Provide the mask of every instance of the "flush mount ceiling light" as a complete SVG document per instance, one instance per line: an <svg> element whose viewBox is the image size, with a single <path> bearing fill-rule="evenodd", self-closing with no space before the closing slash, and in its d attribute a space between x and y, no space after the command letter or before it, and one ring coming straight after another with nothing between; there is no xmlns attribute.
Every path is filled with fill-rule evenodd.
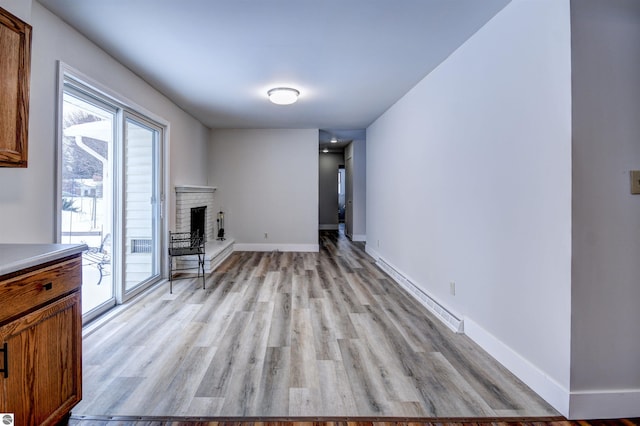
<svg viewBox="0 0 640 426"><path fill-rule="evenodd" d="M337 143L338 141L336 137L335 136L331 138L330 143Z"/></svg>
<svg viewBox="0 0 640 426"><path fill-rule="evenodd" d="M326 148L324 148L322 152L324 153L328 153L330 151Z"/></svg>
<svg viewBox="0 0 640 426"><path fill-rule="evenodd" d="M281 87L271 89L267 93L269 98L272 103L280 105L287 105L292 104L296 102L300 93L298 90L291 88Z"/></svg>

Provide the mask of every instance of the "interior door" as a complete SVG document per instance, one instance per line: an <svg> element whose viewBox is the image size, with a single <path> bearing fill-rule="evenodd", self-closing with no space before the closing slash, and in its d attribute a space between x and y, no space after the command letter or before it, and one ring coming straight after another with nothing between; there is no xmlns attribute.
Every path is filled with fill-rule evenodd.
<svg viewBox="0 0 640 426"><path fill-rule="evenodd" d="M353 219L353 157L351 154L346 158L345 173L345 197L346 201L345 210L345 235L352 239Z"/></svg>

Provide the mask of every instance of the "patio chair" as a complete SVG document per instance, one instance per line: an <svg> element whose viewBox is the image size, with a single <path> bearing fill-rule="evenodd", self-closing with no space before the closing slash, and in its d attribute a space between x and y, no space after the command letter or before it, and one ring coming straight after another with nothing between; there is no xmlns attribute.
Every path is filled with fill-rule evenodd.
<svg viewBox="0 0 640 426"><path fill-rule="evenodd" d="M83 258L88 265L96 265L100 275L97 285L100 285L103 277L109 275L110 273L107 267L111 265L111 256L107 249L105 248L111 245L111 235L109 232L101 241L100 247L91 247L83 253Z"/></svg>

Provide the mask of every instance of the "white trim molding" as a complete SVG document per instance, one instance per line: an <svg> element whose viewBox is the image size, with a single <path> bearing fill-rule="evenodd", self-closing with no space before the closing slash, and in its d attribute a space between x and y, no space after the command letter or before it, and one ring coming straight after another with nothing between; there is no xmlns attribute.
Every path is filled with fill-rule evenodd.
<svg viewBox="0 0 640 426"><path fill-rule="evenodd" d="M631 389L627 390L587 391L581 391L571 392L570 397L570 408L569 413L565 416L569 419L597 419L620 418L631 418L640 417L640 389Z"/></svg>
<svg viewBox="0 0 640 426"><path fill-rule="evenodd" d="M465 334L480 346L500 363L526 384L534 391L563 415L568 417L569 411L569 391L521 355L508 346L468 317L464 317L465 329Z"/></svg>
<svg viewBox="0 0 640 426"><path fill-rule="evenodd" d="M380 269L386 273L400 286L405 290L417 301L433 314L445 325L453 331L457 333L464 333L464 322L461 317L448 308L431 295L427 293L418 286L413 281L397 268L378 255L379 254L366 245L364 250L376 260L376 264Z"/></svg>
<svg viewBox="0 0 640 426"><path fill-rule="evenodd" d="M291 252L319 252L319 244L251 244L243 243L245 244L234 243L234 251L268 252L272 251Z"/></svg>
<svg viewBox="0 0 640 426"><path fill-rule="evenodd" d="M366 234L352 234L351 239L353 241L361 242L365 242L366 240Z"/></svg>
<svg viewBox="0 0 640 426"><path fill-rule="evenodd" d="M372 248L370 244L365 244L365 252L371 256L372 258L376 260L380 258L381 256L376 250Z"/></svg>

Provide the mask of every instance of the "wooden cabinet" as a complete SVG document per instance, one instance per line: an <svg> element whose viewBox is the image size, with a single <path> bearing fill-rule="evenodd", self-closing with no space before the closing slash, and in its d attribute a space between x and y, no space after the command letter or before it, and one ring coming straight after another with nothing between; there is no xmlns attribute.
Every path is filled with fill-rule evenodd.
<svg viewBox="0 0 640 426"><path fill-rule="evenodd" d="M81 257L77 255L46 266L19 272L0 278L0 300L3 308L0 312L0 412L15 414L15 425L27 425L56 424L70 413L71 408L80 401L82 380L81 367L82 322L80 289L82 280Z"/></svg>
<svg viewBox="0 0 640 426"><path fill-rule="evenodd" d="M0 151L0 167L27 167L29 94L30 74L31 26L22 21L0 7Z"/></svg>

